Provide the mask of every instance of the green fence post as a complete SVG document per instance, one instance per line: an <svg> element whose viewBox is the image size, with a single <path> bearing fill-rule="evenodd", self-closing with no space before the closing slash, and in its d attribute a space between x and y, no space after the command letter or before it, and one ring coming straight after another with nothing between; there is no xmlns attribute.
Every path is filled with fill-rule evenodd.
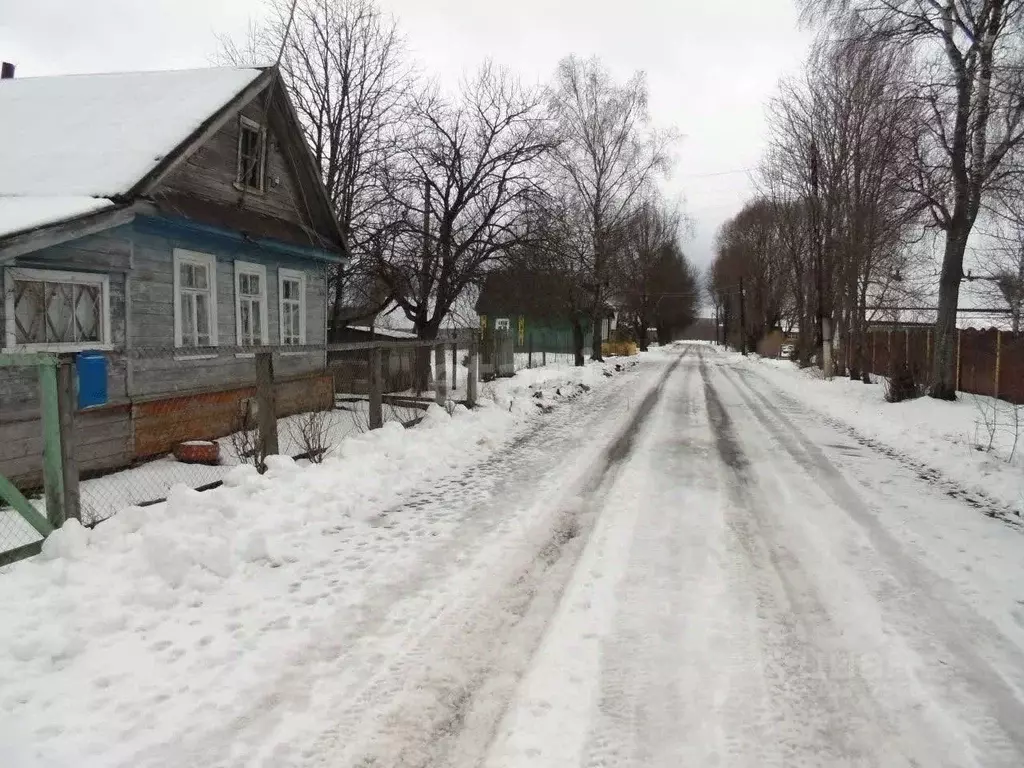
<svg viewBox="0 0 1024 768"><path fill-rule="evenodd" d="M64 498L64 488L60 433L60 419L56 368L57 360L52 357L41 357L38 368L43 421L44 443L43 451L44 483L47 517L53 528L60 528L65 521Z"/></svg>

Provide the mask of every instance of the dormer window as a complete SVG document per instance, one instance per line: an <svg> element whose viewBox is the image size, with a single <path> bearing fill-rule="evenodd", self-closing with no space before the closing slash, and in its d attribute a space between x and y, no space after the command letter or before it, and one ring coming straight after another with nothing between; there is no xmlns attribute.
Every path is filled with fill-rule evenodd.
<svg viewBox="0 0 1024 768"><path fill-rule="evenodd" d="M239 185L247 189L260 192L264 190L266 146L266 131L259 123L243 116L240 120L237 181Z"/></svg>

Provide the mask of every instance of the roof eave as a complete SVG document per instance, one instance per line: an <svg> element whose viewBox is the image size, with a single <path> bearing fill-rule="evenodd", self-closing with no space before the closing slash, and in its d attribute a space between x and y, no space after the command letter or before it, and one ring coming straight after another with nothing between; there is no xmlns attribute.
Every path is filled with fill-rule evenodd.
<svg viewBox="0 0 1024 768"><path fill-rule="evenodd" d="M29 228L0 237L0 263L10 261L20 256L114 228L131 222L136 215L131 206L116 205L113 207Z"/></svg>

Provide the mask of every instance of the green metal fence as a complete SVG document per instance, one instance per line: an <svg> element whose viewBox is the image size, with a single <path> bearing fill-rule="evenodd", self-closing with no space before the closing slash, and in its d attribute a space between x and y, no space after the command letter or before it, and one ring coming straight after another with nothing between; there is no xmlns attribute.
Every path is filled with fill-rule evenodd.
<svg viewBox="0 0 1024 768"><path fill-rule="evenodd" d="M33 420L33 403L17 402L8 403L6 418L18 418L23 414L29 414L25 424L36 422L42 433L42 451L43 481L41 489L20 489L8 478L0 474L0 566L38 554L45 538L64 523L68 505L64 456L62 452L62 413L72 413L71 390L73 386L70 364L51 354L0 354L0 369L5 375L3 381L9 385L16 375L35 380L39 416ZM41 496L33 502L26 496L34 496L31 490L42 490ZM19 450L18 446L6 446L6 450ZM58 383L59 379L64 383L63 393Z"/></svg>

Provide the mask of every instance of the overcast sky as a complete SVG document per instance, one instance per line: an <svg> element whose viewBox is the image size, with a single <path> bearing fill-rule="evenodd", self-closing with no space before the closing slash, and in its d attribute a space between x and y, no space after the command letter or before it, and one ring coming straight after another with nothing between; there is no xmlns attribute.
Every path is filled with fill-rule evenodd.
<svg viewBox="0 0 1024 768"><path fill-rule="evenodd" d="M413 53L425 71L450 82L488 57L519 72L527 82L547 80L560 57L570 53L599 56L622 79L638 69L648 74L652 115L660 126L675 126L682 136L668 190L683 201L685 211L694 221L694 234L684 245L694 261L703 267L710 259L713 236L721 221L736 212L751 190L747 170L756 164L764 144L764 106L782 75L796 71L810 39L798 26L793 0L523 0L495 2L488 0L379 0L383 8L398 16ZM0 0L0 59L15 62L18 76L207 66L217 47L216 33L239 34L262 12L259 0Z"/></svg>

